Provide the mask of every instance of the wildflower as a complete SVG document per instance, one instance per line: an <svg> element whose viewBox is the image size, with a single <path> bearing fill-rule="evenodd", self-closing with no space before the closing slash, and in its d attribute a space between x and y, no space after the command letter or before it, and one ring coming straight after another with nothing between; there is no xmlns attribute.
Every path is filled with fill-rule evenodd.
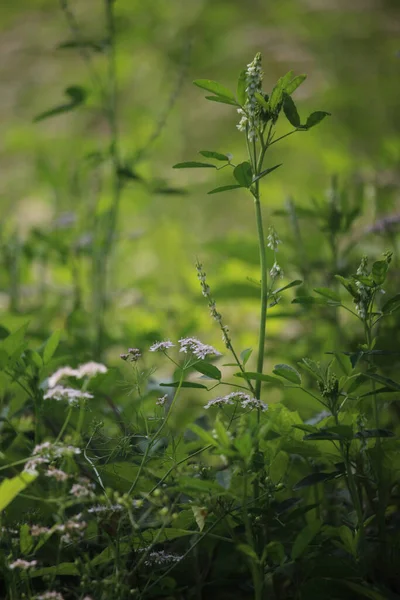
<svg viewBox="0 0 400 600"><path fill-rule="evenodd" d="M164 351L170 348L175 346L171 341L167 340L165 341L157 342L152 345L149 349L151 352Z"/></svg>
<svg viewBox="0 0 400 600"><path fill-rule="evenodd" d="M91 361L83 364L79 366L76 372L76 377L79 379L86 377L88 378L92 378L99 374L103 374L108 371L107 367L103 364Z"/></svg>
<svg viewBox="0 0 400 600"><path fill-rule="evenodd" d="M149 553L145 561L146 566L158 565L162 565L169 564L173 562L179 562L183 557L175 554L166 553L165 551L154 551Z"/></svg>
<svg viewBox="0 0 400 600"><path fill-rule="evenodd" d="M225 405L232 405L236 402L240 403L242 408L249 408L251 409L256 408L265 411L268 407L258 399L254 398L247 394L240 391L232 392L227 395L218 397L209 401L204 408L207 409L214 406L221 407Z"/></svg>
<svg viewBox="0 0 400 600"><path fill-rule="evenodd" d="M48 378L48 387L51 388L55 388L62 379L66 377L76 377L76 375L77 371L69 366L66 366L59 369L52 375Z"/></svg>
<svg viewBox="0 0 400 600"><path fill-rule="evenodd" d="M270 275L272 279L274 279L278 277L282 278L284 273L283 272L283 271L277 262L275 261L271 269L270 270Z"/></svg>
<svg viewBox="0 0 400 600"><path fill-rule="evenodd" d="M123 510L123 507L119 504L109 506L107 505L98 505L94 506L89 509L88 510L89 513L94 514L101 514L107 512L118 512Z"/></svg>
<svg viewBox="0 0 400 600"><path fill-rule="evenodd" d="M357 299L355 299L355 304L356 310L359 315L362 319L366 319L369 305L371 297L371 293L370 288L364 285L359 281L356 281L356 286L358 289L359 294ZM357 270L357 275L362 276L368 276L368 271L367 266L368 262L368 258L366 256L362 257L360 265Z"/></svg>
<svg viewBox="0 0 400 600"><path fill-rule="evenodd" d="M58 384L55 388L50 388L46 394L44 395L44 399L67 400L71 404L78 404L79 400L86 399L93 399L94 397L92 394L71 388L66 388Z"/></svg>
<svg viewBox="0 0 400 600"><path fill-rule="evenodd" d="M30 535L33 537L39 537L40 535L44 535L49 533L51 531L49 528L36 525L32 525L30 531Z"/></svg>
<svg viewBox="0 0 400 600"><path fill-rule="evenodd" d="M238 109L238 113L242 116L237 127L240 131L247 131L248 140L252 141L256 138L257 130L261 124L260 114L261 110L257 102L255 94L257 93L261 93L262 89L261 87L263 75L261 64L261 54L257 53L253 61L247 65L246 76L246 81L247 85L246 90L247 96L247 100L243 108Z"/></svg>
<svg viewBox="0 0 400 600"><path fill-rule="evenodd" d="M203 359L207 356L211 355L216 356L221 356L221 353L211 346L204 344L197 339L192 337L184 338L179 340L180 348L180 352L186 353L191 352L195 357L199 359Z"/></svg>
<svg viewBox="0 0 400 600"><path fill-rule="evenodd" d="M128 348L128 353L122 354L120 356L122 360L132 362L137 362L141 356L141 353L139 349L135 348Z"/></svg>
<svg viewBox="0 0 400 600"><path fill-rule="evenodd" d="M163 406L167 402L168 398L168 394L165 394L165 395L157 399L156 405Z"/></svg>
<svg viewBox="0 0 400 600"><path fill-rule="evenodd" d="M64 597L60 593L53 591L47 591L37 596L37 600L64 600Z"/></svg>
<svg viewBox="0 0 400 600"><path fill-rule="evenodd" d="M56 480L61 482L66 480L67 478L68 480L69 475L63 471L52 466L51 465L45 473L45 476L55 478Z"/></svg>
<svg viewBox="0 0 400 600"><path fill-rule="evenodd" d="M274 227L270 226L268 231L267 242L267 246L275 252L279 251L278 250L278 244L282 243Z"/></svg>
<svg viewBox="0 0 400 600"><path fill-rule="evenodd" d="M201 263L198 260L196 263L197 274L202 290L202 294L207 298L211 316L214 320L218 322L222 333L222 339L228 349L232 348L231 347L231 341L229 335L229 328L223 324L221 314L217 310L215 301L212 297L210 288L206 282L206 274Z"/></svg>
<svg viewBox="0 0 400 600"><path fill-rule="evenodd" d="M78 483L73 484L70 490L70 494L71 494L78 498L88 497L93 495L93 490L95 489L95 485L85 478L80 478Z"/></svg>
<svg viewBox="0 0 400 600"><path fill-rule="evenodd" d="M32 453L32 458L25 463L24 470L26 472L37 475L38 473L38 466L42 464L48 464L64 456L71 456L75 454L79 454L81 450L73 446L64 446L60 444L53 444L49 442L45 442L35 447Z"/></svg>
<svg viewBox="0 0 400 600"><path fill-rule="evenodd" d="M37 561L35 560L31 561L27 561L22 559L18 559L13 562L13 563L9 564L9 569L13 570L17 568L24 570L27 570L36 566L37 565Z"/></svg>

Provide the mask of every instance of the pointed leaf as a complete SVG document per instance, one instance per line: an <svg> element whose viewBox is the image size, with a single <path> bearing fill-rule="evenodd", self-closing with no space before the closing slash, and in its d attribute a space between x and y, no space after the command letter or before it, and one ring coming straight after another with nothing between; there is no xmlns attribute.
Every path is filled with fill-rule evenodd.
<svg viewBox="0 0 400 600"><path fill-rule="evenodd" d="M228 185L219 187L212 190L208 192L208 195L225 192L228 191L236 189L242 189L242 185L238 185L234 184L236 185Z"/></svg>
<svg viewBox="0 0 400 600"><path fill-rule="evenodd" d="M309 545L315 537L319 532L321 528L321 521L314 521L308 525L303 528L297 536L294 542L292 549L291 556L292 560L297 560L305 551Z"/></svg>
<svg viewBox="0 0 400 600"><path fill-rule="evenodd" d="M285 364L278 364L273 368L273 373L280 376L289 381L301 385L301 377L297 370L289 365Z"/></svg>
<svg viewBox="0 0 400 600"><path fill-rule="evenodd" d="M276 165L261 172L260 174L253 178L253 183L259 180L278 168L279 167L283 164L281 163L277 165Z"/></svg>
<svg viewBox="0 0 400 600"><path fill-rule="evenodd" d="M276 294L280 293L285 290L301 285L304 282L301 280L295 280L282 287L275 290L274 293Z"/></svg>
<svg viewBox="0 0 400 600"><path fill-rule="evenodd" d="M222 96L226 98L230 99L236 102L234 94L227 88L215 81L211 80L204 79L194 80L193 82L195 85L212 93L218 96Z"/></svg>
<svg viewBox="0 0 400 600"><path fill-rule="evenodd" d="M229 105L238 106L238 105L236 101L224 96L206 96L205 98L210 101L214 101L215 102Z"/></svg>
<svg viewBox="0 0 400 600"><path fill-rule="evenodd" d="M251 166L249 162L245 161L236 166L233 173L236 180L242 187L249 188L252 183L252 179L253 175Z"/></svg>
<svg viewBox="0 0 400 600"><path fill-rule="evenodd" d="M36 475L26 472L21 472L20 474L10 479L3 479L0 485L0 512L10 504L18 494L22 491L38 477L37 473Z"/></svg>
<svg viewBox="0 0 400 600"><path fill-rule="evenodd" d="M314 288L313 291L324 297L325 297L339 303L341 302L340 295L336 292L328 288L321 287L319 288Z"/></svg>
<svg viewBox="0 0 400 600"><path fill-rule="evenodd" d="M243 366L245 366L249 359L253 351L253 349L251 348L247 348L240 353L240 356Z"/></svg>
<svg viewBox="0 0 400 600"><path fill-rule="evenodd" d="M203 150L198 153L207 158L213 158L216 160L225 162L229 162L229 156L213 151Z"/></svg>
<svg viewBox="0 0 400 600"><path fill-rule="evenodd" d="M187 161L189 162L184 162L175 164L173 167L174 169L193 168L218 168L213 164L209 163L205 163L193 161Z"/></svg>
<svg viewBox="0 0 400 600"><path fill-rule="evenodd" d="M378 428L380 429L365 429L361 431L356 433L355 437L360 439L367 438L386 438L393 437L396 435L391 431L386 429L382 429Z"/></svg>
<svg viewBox="0 0 400 600"><path fill-rule="evenodd" d="M331 115L329 112L321 111L317 111L310 114L305 125L301 127L307 130L315 126L321 122L324 118Z"/></svg>
<svg viewBox="0 0 400 600"><path fill-rule="evenodd" d="M255 92L255 96L258 102L263 109L267 112L269 112L269 103L260 92Z"/></svg>
<svg viewBox="0 0 400 600"><path fill-rule="evenodd" d="M400 292L390 299L384 304L382 308L382 312L385 314L390 314L394 312L400 308Z"/></svg>
<svg viewBox="0 0 400 600"><path fill-rule="evenodd" d="M296 106L291 96L284 92L284 100L283 107L285 115L288 120L293 127L298 128L300 125L300 117L297 110Z"/></svg>
<svg viewBox="0 0 400 600"><path fill-rule="evenodd" d="M66 96L68 96L69 100L68 102L57 106L41 113L34 118L34 122L38 122L51 117L68 112L74 109L83 104L87 96L87 92L83 87L79 86L69 86L64 92Z"/></svg>
<svg viewBox="0 0 400 600"><path fill-rule="evenodd" d="M285 90L288 95L291 95L303 82L306 78L307 76L303 74L295 77L286 85Z"/></svg>
<svg viewBox="0 0 400 600"><path fill-rule="evenodd" d="M399 391L400 391L400 384L389 378L382 376L378 374L370 373L365 373L365 375L371 379L380 383L394 390Z"/></svg>
<svg viewBox="0 0 400 600"><path fill-rule="evenodd" d="M43 353L43 361L45 365L50 361L54 354L59 344L61 334L61 330L55 330L46 343Z"/></svg>
<svg viewBox="0 0 400 600"><path fill-rule="evenodd" d="M221 372L216 366L204 360L198 362L194 365L194 369L212 379L216 380L220 380L222 376Z"/></svg>
<svg viewBox="0 0 400 600"><path fill-rule="evenodd" d="M374 281L377 285L381 285L384 283L388 269L389 266L387 262L388 261L381 261L375 261L372 267L372 272L371 274Z"/></svg>
<svg viewBox="0 0 400 600"><path fill-rule="evenodd" d="M307 476L302 479L294 485L293 490L295 491L321 483L328 480L332 479L341 473L337 471L327 473L329 472L319 472L313 473Z"/></svg>
<svg viewBox="0 0 400 600"><path fill-rule="evenodd" d="M292 300L292 303L296 304L307 305L336 305L340 304L329 300L330 299L322 297L302 296L298 296Z"/></svg>
<svg viewBox="0 0 400 600"><path fill-rule="evenodd" d="M163 387L167 387L178 388L178 387L185 388L189 388L208 389L205 385L193 382L182 382L182 384L179 383L181 382L175 381L177 382L165 383L160 383L159 385Z"/></svg>

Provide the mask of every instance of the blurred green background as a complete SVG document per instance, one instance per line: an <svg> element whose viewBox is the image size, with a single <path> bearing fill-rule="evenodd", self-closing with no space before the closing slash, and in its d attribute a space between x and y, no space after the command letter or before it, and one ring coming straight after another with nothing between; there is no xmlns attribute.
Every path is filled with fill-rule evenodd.
<svg viewBox="0 0 400 600"><path fill-rule="evenodd" d="M206 191L229 182L224 170L173 171L175 162L199 159L198 151L206 149L232 153L236 162L246 159L244 137L236 128L238 117L234 108L203 100L206 94L191 84L193 79L209 77L235 90L238 74L261 50L265 74L264 89L270 90L278 78L291 69L309 76L295 96L302 118L317 109L333 113L318 128L290 137L269 152L268 166L283 162L283 166L266 179L261 191L266 225L273 223L284 242L279 259L287 282L308 271L314 285L322 284L317 261L330 253L314 220L302 219L303 259L289 219L274 215L292 197L299 207L308 207L313 197L324 203L331 176L336 174L343 189L362 189L365 211L349 238L358 258L364 251L372 255L387 248L380 238L365 232L377 219L399 212L400 112L400 3L396 0L212 0L156 0L146 3L136 0L115 0L115 17L119 147L121 162L132 171L123 186L114 242L108 268L107 305L98 304L102 255L97 252L112 203L112 184L107 154L111 138L101 96L78 50L67 45L74 38L67 21L73 13L83 39L97 43L98 49L85 48L99 79L106 81L108 65L104 3L100 0L70 1L65 12L56 0L22 0L0 4L1 91L0 270L1 325L11 330L28 320L32 341L43 341L54 328L65 328L65 350L75 360L96 357L114 361L127 346L144 346L158 339L192 334L223 349L219 331L211 321L196 279L194 263L197 256L203 263L219 307L241 347L256 345L258 316L256 288L246 278L258 278L258 256L252 200L241 191L209 197ZM306 348L294 309L288 304L278 315L292 310L292 319L270 319L269 332L272 354L274 337L296 343L296 355ZM65 88L81 85L88 97L76 110L37 122L33 119L41 113L66 102ZM389 249L396 251L397 237L389 236ZM329 334L321 330L318 335L330 346ZM96 333L100 321L104 330L100 342Z"/></svg>

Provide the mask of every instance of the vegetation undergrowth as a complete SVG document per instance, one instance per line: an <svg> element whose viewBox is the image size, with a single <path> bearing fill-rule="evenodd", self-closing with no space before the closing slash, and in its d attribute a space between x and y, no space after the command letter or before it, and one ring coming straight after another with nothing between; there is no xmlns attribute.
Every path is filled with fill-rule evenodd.
<svg viewBox="0 0 400 600"><path fill-rule="evenodd" d="M399 356L391 338L396 327L400 296L393 288L397 257L389 250L375 257L357 256L350 230L362 211L361 196L347 197L334 178L326 201L301 212L292 201L274 217L289 216L296 251L291 265L278 262L281 238L262 213L262 186L280 165L267 166L270 148L295 133L303 135L330 115L320 110L301 120L292 95L306 77L288 72L268 94L263 91L260 53L239 76L236 93L211 80L195 80L196 86L209 92L208 99L237 109L247 160L237 163L231 154L207 150L199 152L208 162L189 161L176 164L175 169L210 169L233 173L233 181L208 193L247 193L254 203L260 275L250 281L259 294L258 337L252 348L238 348L199 259L196 264L200 288L223 339L219 349L186 332L178 339L155 340L148 348L129 348L121 355L118 367L72 357L66 365L61 331L55 331L45 343L35 347L28 339L28 324L13 332L1 329L0 366L2 372L1 469L0 499L2 595L5 599L112 600L160 598L226 599L399 598L399 427L397 399L400 385L394 378ZM105 220L95 288L99 301L95 313L94 360L103 353L106 267L113 246L123 171L118 149L114 60L111 54L105 98L111 133L110 159L113 171L113 202ZM324 235L317 281L306 262L300 218L309 218ZM302 330L290 341L281 340L278 350L269 339L268 322L284 306L293 320L302 322ZM329 351L319 350L313 335L318 324L328 339ZM113 47L112 1L108 2L109 41ZM312 417L302 418L302 402L311 401ZM284 270L303 277L283 283ZM292 127L288 133L278 133L284 117ZM158 382L156 367L163 369L164 381ZM298 345L302 355L287 346Z"/></svg>

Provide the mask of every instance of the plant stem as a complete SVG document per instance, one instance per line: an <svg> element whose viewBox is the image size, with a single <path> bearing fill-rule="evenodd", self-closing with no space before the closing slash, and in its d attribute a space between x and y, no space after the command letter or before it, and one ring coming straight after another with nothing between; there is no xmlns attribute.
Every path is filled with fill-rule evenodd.
<svg viewBox="0 0 400 600"><path fill-rule="evenodd" d="M267 271L265 241L263 225L258 182L256 182L256 188L254 198L256 214L257 231L258 235L260 259L261 283L261 306L258 351L257 366L257 373L262 374L263 370L265 346L267 313L268 291ZM260 399L261 391L261 381L257 379L255 387L255 394L257 399Z"/></svg>

